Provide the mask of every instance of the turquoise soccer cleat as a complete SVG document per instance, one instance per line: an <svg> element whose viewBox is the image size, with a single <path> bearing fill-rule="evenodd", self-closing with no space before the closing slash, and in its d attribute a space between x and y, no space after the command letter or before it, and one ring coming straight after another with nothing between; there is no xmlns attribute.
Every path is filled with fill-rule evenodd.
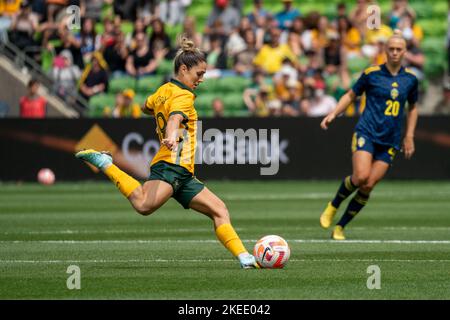
<svg viewBox="0 0 450 320"><path fill-rule="evenodd" d="M246 269L260 269L260 267L256 261L254 256L250 254L240 257L239 258L241 268Z"/></svg>
<svg viewBox="0 0 450 320"><path fill-rule="evenodd" d="M103 170L110 166L112 163L112 157L109 153L104 151L100 152L93 149L86 149L88 150L83 150L76 153L75 156L77 158L85 161L91 164L97 168L101 170Z"/></svg>

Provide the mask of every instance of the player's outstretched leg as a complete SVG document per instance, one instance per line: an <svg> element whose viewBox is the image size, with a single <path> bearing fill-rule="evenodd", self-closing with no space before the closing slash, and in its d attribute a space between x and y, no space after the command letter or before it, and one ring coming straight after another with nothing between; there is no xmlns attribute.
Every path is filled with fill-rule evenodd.
<svg viewBox="0 0 450 320"><path fill-rule="evenodd" d="M254 256L248 252L231 224L228 211L224 203L215 195L211 191L205 187L204 189L193 198L189 204L189 207L197 211L206 215L212 219L214 223L215 231L217 237L220 241L232 254L235 257L239 260L241 268L246 269L259 269L259 267Z"/></svg>
<svg viewBox="0 0 450 320"><path fill-rule="evenodd" d="M329 228L332 223L334 217L341 203L357 189L357 187L352 181L351 176L347 176L341 184L333 200L327 204L327 206L320 217L320 225L325 229Z"/></svg>
<svg viewBox="0 0 450 320"><path fill-rule="evenodd" d="M109 153L104 151L100 152L93 149L87 149L79 152L75 154L76 158L83 160L91 164L106 174L110 179L118 188L123 195L128 198L134 190L141 186L139 182L121 170L113 164L112 157Z"/></svg>

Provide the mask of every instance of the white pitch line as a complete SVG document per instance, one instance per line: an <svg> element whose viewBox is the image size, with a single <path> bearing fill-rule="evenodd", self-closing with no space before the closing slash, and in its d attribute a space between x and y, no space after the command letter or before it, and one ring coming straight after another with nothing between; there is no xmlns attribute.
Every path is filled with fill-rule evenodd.
<svg viewBox="0 0 450 320"><path fill-rule="evenodd" d="M86 260L0 260L0 264L68 264L79 263L77 264L86 263L100 264L117 263L174 263L178 262L185 263L196 263L200 262L202 263L209 262L213 263L222 262L235 262L235 259L139 259L117 260L91 259ZM289 263L296 262L403 262L412 263L416 262L437 263L450 263L450 259L444 259L440 260L436 259L290 259Z"/></svg>
<svg viewBox="0 0 450 320"><path fill-rule="evenodd" d="M159 240L4 240L0 241L0 244L32 244L36 243L41 244L141 244L164 243L218 243L218 240L196 239L188 239L184 240L176 239L161 239ZM300 243L318 243L341 244L450 244L450 240L351 240L339 241L328 239L286 239L287 242ZM241 240L248 243L256 243L256 239Z"/></svg>
<svg viewBox="0 0 450 320"><path fill-rule="evenodd" d="M93 230L47 230L37 231L33 230L29 231L25 230L0 232L1 235L12 235L19 234L38 235L81 234L128 234L132 233L139 234L147 234L156 232L152 229L144 230L146 229L115 229L107 230L109 229ZM352 230L371 230L404 231L450 231L450 227L416 226L418 227L353 227ZM213 228L165 228L156 230L158 233L165 232L210 232ZM309 230L322 230L318 227L292 227L289 226L285 227L271 227L270 230L287 230L285 229L302 231ZM241 231L246 230L246 228L235 228L236 231Z"/></svg>

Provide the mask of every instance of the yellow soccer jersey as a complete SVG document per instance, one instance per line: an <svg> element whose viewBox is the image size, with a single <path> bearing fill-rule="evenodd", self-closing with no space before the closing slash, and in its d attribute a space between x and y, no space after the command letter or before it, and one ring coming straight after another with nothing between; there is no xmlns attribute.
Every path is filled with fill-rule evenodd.
<svg viewBox="0 0 450 320"><path fill-rule="evenodd" d="M146 99L145 107L154 112L157 128L157 132L160 142L165 138L165 132L169 116L173 114L181 114L184 118L178 131L179 142L176 150L170 151L166 146L161 144L159 150L153 159L151 165L156 163L162 161L182 166L194 175L195 150L196 150L197 113L194 107L194 103L195 95L192 90L179 81L172 79L171 81L163 85L152 95Z"/></svg>

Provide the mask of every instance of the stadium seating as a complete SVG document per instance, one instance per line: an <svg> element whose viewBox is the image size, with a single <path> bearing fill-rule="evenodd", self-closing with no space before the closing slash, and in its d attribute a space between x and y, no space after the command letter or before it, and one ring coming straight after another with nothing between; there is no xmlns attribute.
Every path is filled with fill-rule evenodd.
<svg viewBox="0 0 450 320"><path fill-rule="evenodd" d="M423 89L427 87L429 78L441 75L446 67L446 56L445 43L447 28L446 22L448 9L446 0L409 0L410 5L415 9L417 16L417 24L421 26L424 32L424 38L421 46L427 58L424 70L427 77L421 85ZM221 98L224 103L225 108L224 112L225 116L247 116L248 112L242 99L242 91L250 85L250 80L242 77L225 77L218 79L206 79L202 85L197 89L197 98L195 103L199 116L206 117L213 115L211 104L215 98ZM95 114L100 114L100 104L113 102L115 93L130 87L136 91L136 101L141 103L149 93L155 90L173 71L173 64L171 60L165 60L157 69L155 75L136 80L131 77L111 80L108 94L96 97L91 102ZM303 16L313 11L317 11L331 19L335 16L336 6L342 0L295 0L295 6L299 8ZM212 8L212 0L195 0L187 10L187 15L195 17L198 32L202 32ZM370 60L363 58L349 59L348 64L353 82L357 79L362 69L370 65ZM264 7L271 12L276 12L282 9L281 1L270 2L265 0ZM377 2L384 16L390 11L392 3L390 0L382 0ZM166 26L166 31L174 42L177 36L181 31L181 26L172 27ZM126 21L122 26L122 30L126 33L131 32L133 25ZM252 1L245 1L243 10L245 14L252 10ZM337 90L333 93L336 98L342 95L342 91L337 84ZM336 84L336 80L332 77L326 81L328 85ZM99 23L95 26L98 32L102 31L103 25ZM350 10L354 4L349 4ZM108 10L104 9L105 16Z"/></svg>

